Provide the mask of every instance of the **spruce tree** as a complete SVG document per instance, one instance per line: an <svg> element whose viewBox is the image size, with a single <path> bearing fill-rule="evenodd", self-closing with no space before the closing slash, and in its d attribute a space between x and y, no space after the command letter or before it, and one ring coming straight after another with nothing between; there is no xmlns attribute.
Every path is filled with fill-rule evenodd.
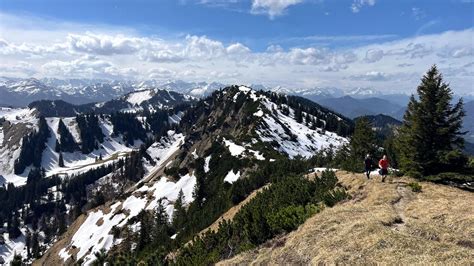
<svg viewBox="0 0 474 266"><path fill-rule="evenodd" d="M351 138L349 144L349 150L346 150L348 153L343 166L346 170L357 172L362 171L364 166L363 162L366 155L369 154L373 157L377 149L375 134L371 127L371 126L367 118L363 118L357 119L353 136ZM340 151L344 153L344 150Z"/></svg>
<svg viewBox="0 0 474 266"><path fill-rule="evenodd" d="M184 206L184 194L182 190L180 190L177 198L174 204L173 221L173 225L176 230L178 230L182 228L185 222L186 218L186 210Z"/></svg>
<svg viewBox="0 0 474 266"><path fill-rule="evenodd" d="M62 152L59 153L58 165L59 167L63 167L65 166L64 163Z"/></svg>
<svg viewBox="0 0 474 266"><path fill-rule="evenodd" d="M418 99L412 95L405 114L403 124L400 130L397 145L400 152L400 166L403 171L416 177L433 174L448 170L452 170L465 164L466 159L461 153L464 143L462 135L466 133L461 132L462 124L462 120L465 114L463 108L463 103L462 99L453 105L452 103L452 92L448 84L444 82L441 73L439 73L435 64L430 69L423 77L420 84L417 89Z"/></svg>

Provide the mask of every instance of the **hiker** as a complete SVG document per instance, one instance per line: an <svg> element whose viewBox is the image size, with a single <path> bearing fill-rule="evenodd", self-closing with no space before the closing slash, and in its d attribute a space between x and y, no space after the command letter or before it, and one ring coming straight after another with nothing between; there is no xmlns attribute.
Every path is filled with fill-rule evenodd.
<svg viewBox="0 0 474 266"><path fill-rule="evenodd" d="M379 166L380 170L379 172L382 177L382 182L386 181L385 180L385 178L388 174L389 161L388 160L386 155L383 155L383 157L379 162Z"/></svg>
<svg viewBox="0 0 474 266"><path fill-rule="evenodd" d="M372 160L369 153L368 155L367 153L365 160L364 159L365 168L365 172L368 179L370 179L370 173L372 169Z"/></svg>

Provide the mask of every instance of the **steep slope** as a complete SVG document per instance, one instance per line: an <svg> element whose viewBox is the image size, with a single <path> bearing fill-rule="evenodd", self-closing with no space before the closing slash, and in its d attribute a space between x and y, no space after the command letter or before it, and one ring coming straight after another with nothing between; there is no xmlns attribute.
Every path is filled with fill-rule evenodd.
<svg viewBox="0 0 474 266"><path fill-rule="evenodd" d="M322 212L307 220L298 230L268 242L260 247L218 264L225 265L262 264L266 265L323 264L456 264L470 264L474 259L474 204L474 194L451 187L422 182L422 192L414 193L407 184L413 180L406 178L394 178L390 183L382 183L376 178L369 181L361 175L355 175L338 171L339 182L352 194L352 199Z"/></svg>
<svg viewBox="0 0 474 266"><path fill-rule="evenodd" d="M149 167L146 175L119 197L101 206L86 213L59 241L55 243L37 263L44 265L52 263L71 263L79 260L87 264L95 260L97 252L103 248L113 256L130 249L128 245L136 242L143 224L147 213L152 213L161 204L171 220L176 211L174 205L182 189L189 223L182 227L175 228L176 234L172 237L178 241L188 241L196 234L213 223L222 214L249 194L256 188L265 184L253 177L251 181L245 180L251 178L256 169L266 166L270 168L282 158L301 156L309 157L319 149L332 148L336 149L348 140L330 130L348 134L352 128L352 122L316 104L301 98L256 91L244 86L233 86L215 92L210 96L198 102L182 116L179 128L182 134L175 133L160 141L161 151L153 145L146 150L151 157L159 159L155 165Z"/></svg>
<svg viewBox="0 0 474 266"><path fill-rule="evenodd" d="M138 141L134 146L127 145L123 140L122 136L113 136L113 123L107 118L99 118L99 124L101 132L105 135L104 141L95 149L92 152L85 154L79 150L72 152L62 152L64 162L64 166L59 166L59 153L56 149L56 144L59 139L58 129L58 125L60 118L56 117L46 118L47 125L50 135L45 144L45 148L42 152L41 161L41 167L45 169L46 176L83 173L89 170L119 159L127 154L134 149L138 148L142 142ZM2 142L0 144L0 184L12 183L16 186L25 184L30 167L21 173L14 174L14 166L16 161L20 155L20 147L24 145L22 137L36 130L39 119L38 111L34 109L13 109L3 108L0 117L5 117L6 121L3 124L0 134ZM76 143L81 143L80 131L75 117L63 118L63 120L72 135ZM99 157L103 158L101 162L96 162Z"/></svg>

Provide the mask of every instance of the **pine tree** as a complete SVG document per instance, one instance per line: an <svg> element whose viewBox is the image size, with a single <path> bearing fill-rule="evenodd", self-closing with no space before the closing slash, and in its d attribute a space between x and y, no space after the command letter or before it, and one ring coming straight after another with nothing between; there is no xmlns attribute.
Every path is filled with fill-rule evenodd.
<svg viewBox="0 0 474 266"><path fill-rule="evenodd" d="M65 166L64 163L62 152L59 153L58 165L59 167L63 167Z"/></svg>
<svg viewBox="0 0 474 266"><path fill-rule="evenodd" d="M161 199L158 201L158 205L157 208L155 212L155 216L154 218L155 222L154 227L155 225L154 234L154 241L157 242L165 243L168 238L167 232L168 230L168 216L166 212L166 210Z"/></svg>
<svg viewBox="0 0 474 266"><path fill-rule="evenodd" d="M60 152L61 150L60 144L58 140L59 139L56 139L55 146L55 150L56 152Z"/></svg>
<svg viewBox="0 0 474 266"><path fill-rule="evenodd" d="M184 205L184 194L182 190L181 189L175 202L174 205L173 220L173 224L174 228L178 230L182 228L185 222L186 218L186 211Z"/></svg>
<svg viewBox="0 0 474 266"><path fill-rule="evenodd" d="M434 174L448 170L455 170L465 164L467 160L461 153L464 143L461 130L462 126L462 120L465 114L463 108L463 102L461 98L456 104L452 105L452 92L448 84L443 81L442 76L435 65L422 77L421 84L417 87L418 100L412 95L406 112L404 116L404 121L399 133L397 144L400 155L400 163L401 169L405 172L415 176Z"/></svg>
<svg viewBox="0 0 474 266"><path fill-rule="evenodd" d="M40 249L38 237L38 233L36 232L34 232L32 236L31 243L31 253L33 258L38 258L40 255Z"/></svg>

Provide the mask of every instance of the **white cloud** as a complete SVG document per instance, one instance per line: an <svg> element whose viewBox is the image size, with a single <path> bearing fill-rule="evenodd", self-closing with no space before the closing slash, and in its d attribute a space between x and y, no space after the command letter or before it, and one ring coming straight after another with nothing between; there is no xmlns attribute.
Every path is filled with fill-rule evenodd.
<svg viewBox="0 0 474 266"><path fill-rule="evenodd" d="M101 55L124 54L130 54L134 53L143 46L143 43L147 41L139 38L134 38L126 37L122 35L113 36L107 35L98 35L90 33L87 33L83 35L74 34L70 34L67 38L67 43L70 49L74 51Z"/></svg>
<svg viewBox="0 0 474 266"><path fill-rule="evenodd" d="M224 55L225 49L222 43L218 41L212 40L204 36L192 36L188 35L186 38L186 46L184 50L184 54L192 58L197 58L208 59L218 57Z"/></svg>
<svg viewBox="0 0 474 266"><path fill-rule="evenodd" d="M148 73L147 78L152 79L169 79L174 77L176 73L174 71L167 69L159 67L160 68L153 68L148 71Z"/></svg>
<svg viewBox="0 0 474 266"><path fill-rule="evenodd" d="M287 8L293 5L299 4L303 2L303 0L252 0L252 4L251 13L256 14L264 14L268 15L271 20L277 16L283 15Z"/></svg>
<svg viewBox="0 0 474 266"><path fill-rule="evenodd" d="M371 63L376 62L382 59L384 55L384 53L382 50L378 49L368 49L365 56L366 63L367 62Z"/></svg>
<svg viewBox="0 0 474 266"><path fill-rule="evenodd" d="M311 47L306 49L296 48L292 48L288 53L284 54L284 58L288 61L293 64L300 65L313 65L325 63L328 63L330 59L330 55L328 50L324 48L317 48Z"/></svg>
<svg viewBox="0 0 474 266"><path fill-rule="evenodd" d="M351 9L353 13L358 13L361 9L362 7L367 6L374 6L376 2L376 0L354 0L351 6Z"/></svg>
<svg viewBox="0 0 474 266"><path fill-rule="evenodd" d="M2 21L0 33L0 76L47 77L67 78L78 77L86 78L135 79L184 79L188 81L199 81L206 80L227 83L280 85L290 87L305 87L324 86L344 88L361 87L373 87L378 89L403 91L415 89L421 76L432 64L436 63L455 91L467 91L472 89L472 70L466 71L466 66L472 62L474 29L451 31L435 34L415 36L403 39L395 36L388 38L368 38L361 44L355 44L335 49L307 43L291 45L275 42L262 51L245 46L242 40L237 39L230 43L204 36L188 35L184 37L166 38L159 36L143 36L129 29L108 28L103 26L72 25L61 23L42 22L38 20L26 18L20 19L10 18ZM348 36L331 36L337 39L348 39ZM26 26L18 26L18 23L28 23L34 21Z"/></svg>
<svg viewBox="0 0 474 266"><path fill-rule="evenodd" d="M230 45L226 48L226 52L229 54L233 54L238 55L247 54L251 52L251 50L247 47L244 45L240 43L235 43Z"/></svg>
<svg viewBox="0 0 474 266"><path fill-rule="evenodd" d="M354 75L349 78L352 79L359 80L374 81L383 81L388 80L388 76L386 73L377 71L369 71L364 74L360 75Z"/></svg>

